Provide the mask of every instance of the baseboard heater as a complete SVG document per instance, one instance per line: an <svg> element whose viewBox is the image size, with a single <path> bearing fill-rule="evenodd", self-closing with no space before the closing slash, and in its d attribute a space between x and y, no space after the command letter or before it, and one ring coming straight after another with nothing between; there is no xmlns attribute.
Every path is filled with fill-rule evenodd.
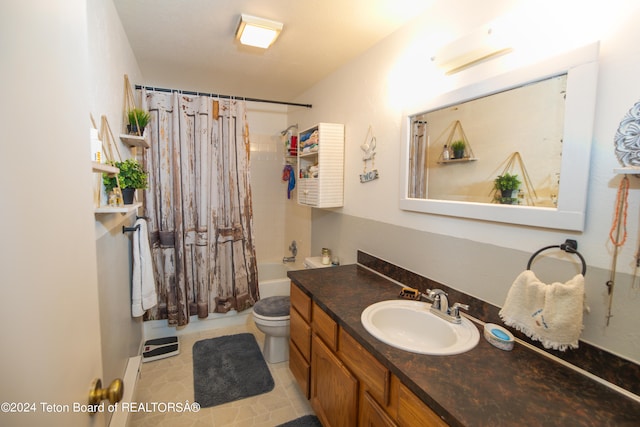
<svg viewBox="0 0 640 427"><path fill-rule="evenodd" d="M179 344L177 336L146 340L143 346L142 362L149 362L174 356L179 354Z"/></svg>

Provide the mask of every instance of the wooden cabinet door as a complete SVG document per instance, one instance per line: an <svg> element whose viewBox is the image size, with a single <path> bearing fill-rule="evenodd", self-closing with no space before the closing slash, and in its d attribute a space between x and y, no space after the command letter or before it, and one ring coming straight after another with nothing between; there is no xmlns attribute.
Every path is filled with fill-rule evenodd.
<svg viewBox="0 0 640 427"><path fill-rule="evenodd" d="M385 412L371 396L368 392L365 392L360 403L360 414L358 426L361 427L397 427L397 425Z"/></svg>
<svg viewBox="0 0 640 427"><path fill-rule="evenodd" d="M407 427L446 427L447 425L438 415L425 404L411 391L404 385L404 384L400 384L399 390L398 418L400 426Z"/></svg>
<svg viewBox="0 0 640 427"><path fill-rule="evenodd" d="M311 405L324 427L352 427L356 425L357 417L358 381L341 362L328 348L315 333L312 340L311 396Z"/></svg>

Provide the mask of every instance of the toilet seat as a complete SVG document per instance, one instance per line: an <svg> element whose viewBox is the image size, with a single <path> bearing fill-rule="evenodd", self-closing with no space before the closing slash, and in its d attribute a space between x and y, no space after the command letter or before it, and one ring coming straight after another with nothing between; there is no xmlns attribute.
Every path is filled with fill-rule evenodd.
<svg viewBox="0 0 640 427"><path fill-rule="evenodd" d="M270 363L280 363L289 360L289 343L290 321L289 311L290 309L290 300L289 296L273 296L258 301L253 307L253 319L256 326L265 336L263 351L265 359Z"/></svg>
<svg viewBox="0 0 640 427"><path fill-rule="evenodd" d="M273 322L289 320L290 302L290 296L274 296L259 300L253 307L253 314L256 319Z"/></svg>

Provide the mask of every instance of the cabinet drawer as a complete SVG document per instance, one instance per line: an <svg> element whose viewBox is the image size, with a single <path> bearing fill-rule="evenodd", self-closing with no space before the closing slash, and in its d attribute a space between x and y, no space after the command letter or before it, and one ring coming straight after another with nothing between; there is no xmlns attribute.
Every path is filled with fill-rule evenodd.
<svg viewBox="0 0 640 427"><path fill-rule="evenodd" d="M304 320L297 310L290 310L290 339L299 350L304 358L308 361L310 361L311 347L311 328Z"/></svg>
<svg viewBox="0 0 640 427"><path fill-rule="evenodd" d="M316 304L313 302L312 319L312 328L314 332L324 340L327 345L332 351L336 351L337 347L337 334L338 328L336 322Z"/></svg>
<svg viewBox="0 0 640 427"><path fill-rule="evenodd" d="M289 368L306 398L309 399L310 395L310 365L300 352L297 347L290 341L289 356Z"/></svg>
<svg viewBox="0 0 640 427"><path fill-rule="evenodd" d="M307 295L297 286L291 281L290 294L290 298L291 306L295 308L302 317L307 323L311 323L311 298Z"/></svg>
<svg viewBox="0 0 640 427"><path fill-rule="evenodd" d="M355 375L358 379L366 385L370 394L381 404L385 406L389 404L389 387L390 373L382 364L342 328L339 328L338 355L343 362Z"/></svg>
<svg viewBox="0 0 640 427"><path fill-rule="evenodd" d="M447 427L446 423L411 391L403 384L399 384L398 422L401 426L414 427Z"/></svg>
<svg viewBox="0 0 640 427"><path fill-rule="evenodd" d="M378 404L372 396L367 391L361 396L360 406L360 410L358 426L363 427L398 427L396 423L392 419Z"/></svg>

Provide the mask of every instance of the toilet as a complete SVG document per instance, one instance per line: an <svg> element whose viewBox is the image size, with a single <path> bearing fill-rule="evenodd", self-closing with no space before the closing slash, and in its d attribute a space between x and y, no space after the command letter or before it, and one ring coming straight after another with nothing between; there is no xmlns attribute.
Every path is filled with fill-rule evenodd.
<svg viewBox="0 0 640 427"><path fill-rule="evenodd" d="M290 300L290 296L273 296L259 300L253 307L253 318L257 328L265 334L265 338L263 352L264 357L270 363L280 363L288 360L289 356Z"/></svg>
<svg viewBox="0 0 640 427"><path fill-rule="evenodd" d="M258 301L253 307L253 318L257 328L265 334L265 338L263 352L265 359L270 363L277 363L284 362L289 360L289 353L290 319L289 315L290 309L290 298L287 294L286 296L269 296ZM304 260L304 269L329 267L331 266L322 264L322 257L309 257ZM266 288L263 293L267 295ZM260 293L263 294L262 288Z"/></svg>

